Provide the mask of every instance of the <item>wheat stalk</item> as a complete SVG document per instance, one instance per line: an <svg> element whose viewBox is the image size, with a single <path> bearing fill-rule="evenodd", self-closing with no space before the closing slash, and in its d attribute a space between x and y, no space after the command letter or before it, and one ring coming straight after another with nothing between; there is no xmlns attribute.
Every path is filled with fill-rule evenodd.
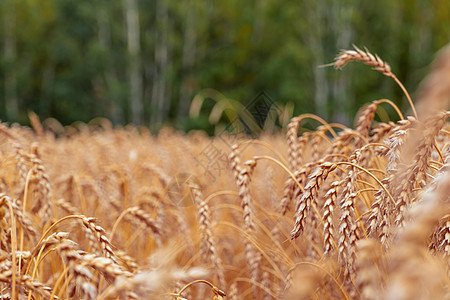
<svg viewBox="0 0 450 300"><path fill-rule="evenodd" d="M161 235L161 233L160 229L155 221L153 220L151 215L139 207L138 206L134 206L127 209L125 211L126 216L130 216L141 222L146 225L146 227L150 228L155 235Z"/></svg>
<svg viewBox="0 0 450 300"><path fill-rule="evenodd" d="M419 127L411 138L415 140L419 138L419 142L416 147L414 157L411 163L405 168L399 168L398 177L395 182L395 194L399 196L395 208L398 213L395 222L398 224L402 224L404 215L405 207L410 204L414 198L414 187L423 188L427 183L428 179L426 174L429 168L429 163L428 161L434 146L435 138L445 123L447 116L445 112L429 118L423 125L419 123Z"/></svg>
<svg viewBox="0 0 450 300"><path fill-rule="evenodd" d="M96 128L85 124L62 128L57 140L43 127L38 135L31 130L17 125L0 124L2 143L0 150L0 299L50 299L54 298L98 300L117 299L226 299L225 293L231 299L444 299L448 298L450 250L449 192L450 128L447 110L450 55L437 61L421 92L420 119L410 116L405 118L392 101L385 99L376 100L361 109L355 119L354 129L338 124L329 124L317 116L306 114L292 117L286 134L262 135L256 140L244 140L231 147L228 167L222 156L237 139L226 134L212 138L198 132L183 134L163 129L157 137L144 128L128 127L114 130L102 120ZM339 68L351 61L360 61L397 80L388 64L366 50L356 49L341 52L335 64ZM185 174L194 175L177 192L191 191L194 206L175 205L174 183ZM384 102L393 107L401 120L396 122L373 121L377 110ZM306 117L321 123L316 129L301 133L300 124ZM217 148L217 157L210 157L205 148L212 145ZM294 216L288 211L295 200ZM208 176L216 168L213 180Z"/></svg>
<svg viewBox="0 0 450 300"><path fill-rule="evenodd" d="M320 147L321 143L325 138L326 141L326 135L325 135L328 130L328 128L327 127L322 125L323 126L319 126L312 134L311 147L312 156L311 154L311 161L314 162L320 160L320 159L323 155L323 151L321 151L319 145ZM299 154L303 152L301 148L299 150Z"/></svg>
<svg viewBox="0 0 450 300"><path fill-rule="evenodd" d="M199 185L191 181L190 188L193 194L196 205L198 210L198 214L201 237L202 237L201 256L208 262L212 262L215 268L218 280L221 286L225 286L224 273L222 262L217 252L217 245L213 237L211 229L211 216L208 204L204 199L201 192Z"/></svg>
<svg viewBox="0 0 450 300"><path fill-rule="evenodd" d="M61 299L55 296L51 297L51 295L52 289L42 283L35 281L32 280L31 277L25 275L19 278L21 285L23 285L27 290L32 291L38 293L46 299ZM8 284L12 284L12 272L11 270L7 270L1 273L0 274L0 282L3 282Z"/></svg>
<svg viewBox="0 0 450 300"><path fill-rule="evenodd" d="M295 118L293 118L288 125L287 135L288 149L288 156L289 168L294 171L299 167L298 160L300 145L299 147L298 136L299 123L301 120L301 116Z"/></svg>
<svg viewBox="0 0 450 300"><path fill-rule="evenodd" d="M377 110L378 106L381 102L379 101L375 101L371 103L361 112L361 113L358 119L356 127L356 131L360 133L361 137L367 138L374 118L376 110ZM360 138L356 144L355 146L356 148L360 148L365 144L364 139Z"/></svg>
<svg viewBox="0 0 450 300"><path fill-rule="evenodd" d="M33 203L32 212L35 213L42 212L42 224L44 224L49 220L52 215L53 209L53 198L50 180L42 161L39 157L37 145L35 143L32 147L32 156L31 160L32 164L31 175L32 181L36 182L35 183L35 187L33 190L35 203Z"/></svg>
<svg viewBox="0 0 450 300"><path fill-rule="evenodd" d="M406 89L391 70L390 65L382 60L378 55L374 55L367 50L368 49L362 50L354 45L353 44L354 50L342 50L335 60L333 64L336 68L341 68L348 63L354 61L359 61L371 66L376 70L384 74L385 76L393 78L396 83L398 84L405 94L410 104L414 114L414 115L417 120L417 113L415 109L414 105L409 94Z"/></svg>
<svg viewBox="0 0 450 300"><path fill-rule="evenodd" d="M295 222L294 227L291 232L291 239L297 238L301 233L303 231L307 214L311 207L312 202L314 197L317 197L317 193L320 185L327 177L329 173L333 171L337 166L332 163L325 162L321 164L315 172L310 176L310 180L305 187L305 190L301 197L297 202L296 207Z"/></svg>
<svg viewBox="0 0 450 300"><path fill-rule="evenodd" d="M336 247L333 240L333 234L334 236L333 229L333 215L332 215L336 205L337 193L338 187L342 184L338 181L336 181L331 184L331 188L327 192L324 197L325 198L324 207L323 219L324 225L323 234L324 232L324 255L330 254L331 250Z"/></svg>
<svg viewBox="0 0 450 300"><path fill-rule="evenodd" d="M367 49L362 50L354 45L353 44L354 50L342 50L335 60L334 64L336 68L341 68L348 63L354 61L359 61L371 66L376 70L382 73L386 76L391 77L396 76L392 73L390 65L382 60L378 55L374 55L370 53Z"/></svg>
<svg viewBox="0 0 450 300"><path fill-rule="evenodd" d="M362 299L371 300L377 300L378 291L381 289L385 282L384 278L379 274L383 271L380 268L382 264L382 251L380 246L376 240L371 239L361 240L357 241L357 248L358 248L356 261L357 285L359 291Z"/></svg>
<svg viewBox="0 0 450 300"><path fill-rule="evenodd" d="M113 250L112 251L112 246L108 238L107 238L105 230L100 226L95 224L96 219L94 218L83 217L81 220L83 225L90 231L91 235L88 235L88 239L92 241L91 237L93 237L95 241L97 241L101 246L103 254L108 258L111 258L116 264L115 254Z"/></svg>

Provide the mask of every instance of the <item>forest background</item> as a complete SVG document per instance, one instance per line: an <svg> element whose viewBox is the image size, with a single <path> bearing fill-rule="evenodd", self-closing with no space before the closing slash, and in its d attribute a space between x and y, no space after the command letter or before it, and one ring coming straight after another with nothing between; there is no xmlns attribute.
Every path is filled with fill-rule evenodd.
<svg viewBox="0 0 450 300"><path fill-rule="evenodd" d="M414 92L425 75L436 51L450 41L450 0L367 1L345 0L321 0L283 1L268 0L248 1L156 0L152 1L136 0L111 1L107 0L0 0L0 120L29 124L29 112L35 112L43 121L51 117L66 125L78 121L87 122L97 117L107 118L115 125L136 124L156 129L167 124L181 130L204 129L212 133L208 115L218 99L207 100L214 94L246 104L262 93L288 114L313 113L327 120L351 125L356 112L365 103L386 97L396 102L403 111L409 107L401 91L394 82L360 64L350 64L343 73L321 65L332 62L340 49L350 49L353 44L377 54L391 65L392 69L409 91ZM202 94L206 101L199 115L189 115L192 100Z"/></svg>

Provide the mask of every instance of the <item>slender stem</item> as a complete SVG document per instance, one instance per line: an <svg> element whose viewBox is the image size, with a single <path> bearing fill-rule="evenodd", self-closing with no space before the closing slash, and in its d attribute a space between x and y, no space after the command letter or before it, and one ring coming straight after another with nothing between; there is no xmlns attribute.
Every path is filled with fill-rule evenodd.
<svg viewBox="0 0 450 300"><path fill-rule="evenodd" d="M397 113L402 121L403 119L404 121L404 117L397 105L390 100L388 99L381 99L377 101L380 103L387 103L391 105Z"/></svg>
<svg viewBox="0 0 450 300"><path fill-rule="evenodd" d="M437 142L435 138L434 141L434 146L439 156L442 161L443 163L444 161L444 159L442 153L439 148Z"/></svg>
<svg viewBox="0 0 450 300"><path fill-rule="evenodd" d="M22 214L25 214L26 210L26 206L28 197L28 191L31 178L31 175L33 171L34 170L30 169L27 174L25 183L23 199L22 204L23 202L22 210ZM20 250L21 254L23 250L24 236L24 232L22 226L20 228ZM19 272L21 272L22 265L21 264L22 260L19 260ZM28 298L28 300L30 300L33 293L29 293Z"/></svg>
<svg viewBox="0 0 450 300"><path fill-rule="evenodd" d="M308 118L313 119L319 122L327 128L327 129L333 136L335 139L337 136L337 135L333 128L330 125L330 124L323 119L313 114L303 114L299 116L299 118L298 122L300 123L301 120Z"/></svg>
<svg viewBox="0 0 450 300"><path fill-rule="evenodd" d="M129 213L129 209L127 209L123 211L122 212L116 220L112 228L109 238L110 242L111 242L114 236L114 234L118 225L123 218L124 218L127 213Z"/></svg>
<svg viewBox="0 0 450 300"><path fill-rule="evenodd" d="M264 257L269 264L273 267L274 271L276 271L280 278L281 277L283 276L283 272L281 270L273 260L271 256L264 251L254 238L251 236L240 227L230 222L224 221L219 223L222 226L227 226L233 228L245 236L245 237Z"/></svg>
<svg viewBox="0 0 450 300"><path fill-rule="evenodd" d="M386 193L387 195L391 200L394 205L396 203L392 196L386 188L378 178L366 169L358 165L354 164L350 162L338 162L336 163L337 165L341 164L348 165L352 166L361 170L373 178L380 186Z"/></svg>
<svg viewBox="0 0 450 300"><path fill-rule="evenodd" d="M225 190L223 191L218 191L209 195L209 196L205 198L205 202L208 203L210 202L212 198L223 195L231 195L238 196L239 194L238 192L229 190Z"/></svg>
<svg viewBox="0 0 450 300"><path fill-rule="evenodd" d="M393 74L392 73L392 77L394 80L400 87L406 96L409 103L413 111L415 118L418 119L418 116L415 107L409 94L405 87L403 85L397 77Z"/></svg>
<svg viewBox="0 0 450 300"><path fill-rule="evenodd" d="M265 147L276 154L278 157L280 161L282 161L283 164L287 165L287 163L279 151L276 150L273 146L268 143L264 141L251 139L250 140L246 140L240 143L239 142L239 147L241 147L247 144L257 144L261 145Z"/></svg>
<svg viewBox="0 0 450 300"><path fill-rule="evenodd" d="M304 192L304 188L303 187L298 181L295 176L284 164L277 160L272 157L268 156L254 156L253 158L255 161L263 159L267 159L272 161L279 165L284 170L290 175L292 179L302 191L303 192Z"/></svg>
<svg viewBox="0 0 450 300"><path fill-rule="evenodd" d="M245 282L249 283L253 286L255 286L259 288L265 292L267 294L271 295L273 299L277 299L277 295L270 290L261 283L259 282L257 282L250 278L240 277L233 280L236 282ZM249 291L248 293L250 293Z"/></svg>
<svg viewBox="0 0 450 300"><path fill-rule="evenodd" d="M58 220L54 223L46 230L37 244L37 245L41 244L44 239L51 230L57 226L57 225L65 220L74 218L77 219L84 220L82 219L86 217L83 215L68 215ZM33 253L31 257L32 257L37 253ZM37 247L36 250L33 252L36 252L37 251Z"/></svg>
<svg viewBox="0 0 450 300"><path fill-rule="evenodd" d="M201 279L199 280L195 280L191 282L190 282L183 287L178 293L178 295L182 295L180 294L190 286L197 283L204 283L208 285L212 288L216 287L213 284L206 280L201 280Z"/></svg>
<svg viewBox="0 0 450 300"><path fill-rule="evenodd" d="M277 247L279 251L277 255L282 256L283 260L287 261L292 264L295 262L284 252L284 250L281 244L276 241L274 236L272 235L270 231L259 219L255 219L255 223L263 230L267 237L268 237L272 240L274 247ZM241 207L237 205L229 204L222 204L215 206L218 209L230 209L238 211L236 212L241 212ZM259 205L255 202L255 206L259 209L263 210L264 208ZM278 273L273 275L277 276L280 279L284 278L282 275L280 278ZM276 217L279 217L279 214L277 214Z"/></svg>
<svg viewBox="0 0 450 300"><path fill-rule="evenodd" d="M333 128L338 128L344 130L350 129L348 127L339 123L329 123L329 127L330 126Z"/></svg>
<svg viewBox="0 0 450 300"><path fill-rule="evenodd" d="M17 244L16 219L12 205L11 201L7 198L5 199L9 209L11 221L11 252L12 250L11 257L11 272L12 270L11 279L12 288L11 293L11 299L15 300L18 299L18 294L16 294L16 258Z"/></svg>

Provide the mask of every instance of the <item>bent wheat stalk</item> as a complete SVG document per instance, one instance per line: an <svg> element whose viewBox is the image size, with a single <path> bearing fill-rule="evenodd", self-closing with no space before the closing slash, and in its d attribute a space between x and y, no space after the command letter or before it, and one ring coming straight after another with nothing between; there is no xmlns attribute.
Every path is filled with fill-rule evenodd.
<svg viewBox="0 0 450 300"><path fill-rule="evenodd" d="M404 93L407 98L410 105L413 111L414 116L417 120L417 113L415 107L409 94L406 89L394 73L392 73L390 65L386 62L381 59L378 55L374 55L367 50L368 49L362 50L354 45L353 44L354 50L342 50L338 56L333 64L336 68L340 69L341 68L348 63L352 61L359 61L371 66L376 70L384 74L385 76L390 77L397 83Z"/></svg>

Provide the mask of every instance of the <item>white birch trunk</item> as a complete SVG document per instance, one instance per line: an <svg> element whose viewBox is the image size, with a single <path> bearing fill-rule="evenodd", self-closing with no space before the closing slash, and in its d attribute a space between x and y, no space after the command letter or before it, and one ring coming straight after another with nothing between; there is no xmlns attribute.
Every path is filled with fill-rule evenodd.
<svg viewBox="0 0 450 300"><path fill-rule="evenodd" d="M337 38L336 43L336 47L338 50L343 49L350 49L353 39L354 33L352 25L350 22L351 16L354 12L350 4L346 4L336 0L333 0L332 9L333 15L331 21L331 28L333 28L334 34ZM342 102L334 105L332 119L337 122L350 125L349 115L346 115L347 108L340 104L347 103L354 103L355 99L354 94L350 92L349 79L352 75L349 69L345 72L341 72L334 83L332 91L332 98Z"/></svg>
<svg viewBox="0 0 450 300"><path fill-rule="evenodd" d="M6 118L11 121L14 120L18 117L18 112L19 108L18 105L17 78L15 69L16 67L16 59L17 55L16 50L16 35L15 37L16 28L15 1L8 1L3 4L5 8L3 13L4 29L4 47L3 51L4 55L4 61L6 62L4 88Z"/></svg>
<svg viewBox="0 0 450 300"><path fill-rule="evenodd" d="M170 99L169 92L167 88L167 73L169 65L169 57L168 34L169 28L168 5L168 0L159 0L156 4L156 29L155 60L153 74L154 83L153 81L152 100L152 108L156 110L152 114L152 124L160 124L166 120L170 106Z"/></svg>
<svg viewBox="0 0 450 300"><path fill-rule="evenodd" d="M196 48L196 41L197 37L196 26L197 14L195 4L193 0L188 1L187 10L185 14L185 28L184 37L182 63L182 67L184 78L180 90L180 94L178 116L182 118L187 117L188 115L190 105L193 95L194 88L192 82L193 77L192 74L192 68L195 64Z"/></svg>
<svg viewBox="0 0 450 300"><path fill-rule="evenodd" d="M115 123L121 123L125 121L124 112L122 103L122 99L116 94L118 94L115 90L116 87L120 85L120 83L117 74L114 69L114 65L106 67L108 68L105 71L104 78L99 78L98 80L103 87L101 87L105 90L106 96L106 109L108 117ZM98 35L98 39L99 43L103 50L108 51L111 49L111 33L108 22L109 22L109 18L108 11L99 8L97 16Z"/></svg>
<svg viewBox="0 0 450 300"><path fill-rule="evenodd" d="M128 72L130 91L131 122L137 125L142 124L143 118L143 85L141 68L140 63L140 29L139 20L138 5L136 0L124 0L125 11L126 15L127 41L129 60L129 68Z"/></svg>

